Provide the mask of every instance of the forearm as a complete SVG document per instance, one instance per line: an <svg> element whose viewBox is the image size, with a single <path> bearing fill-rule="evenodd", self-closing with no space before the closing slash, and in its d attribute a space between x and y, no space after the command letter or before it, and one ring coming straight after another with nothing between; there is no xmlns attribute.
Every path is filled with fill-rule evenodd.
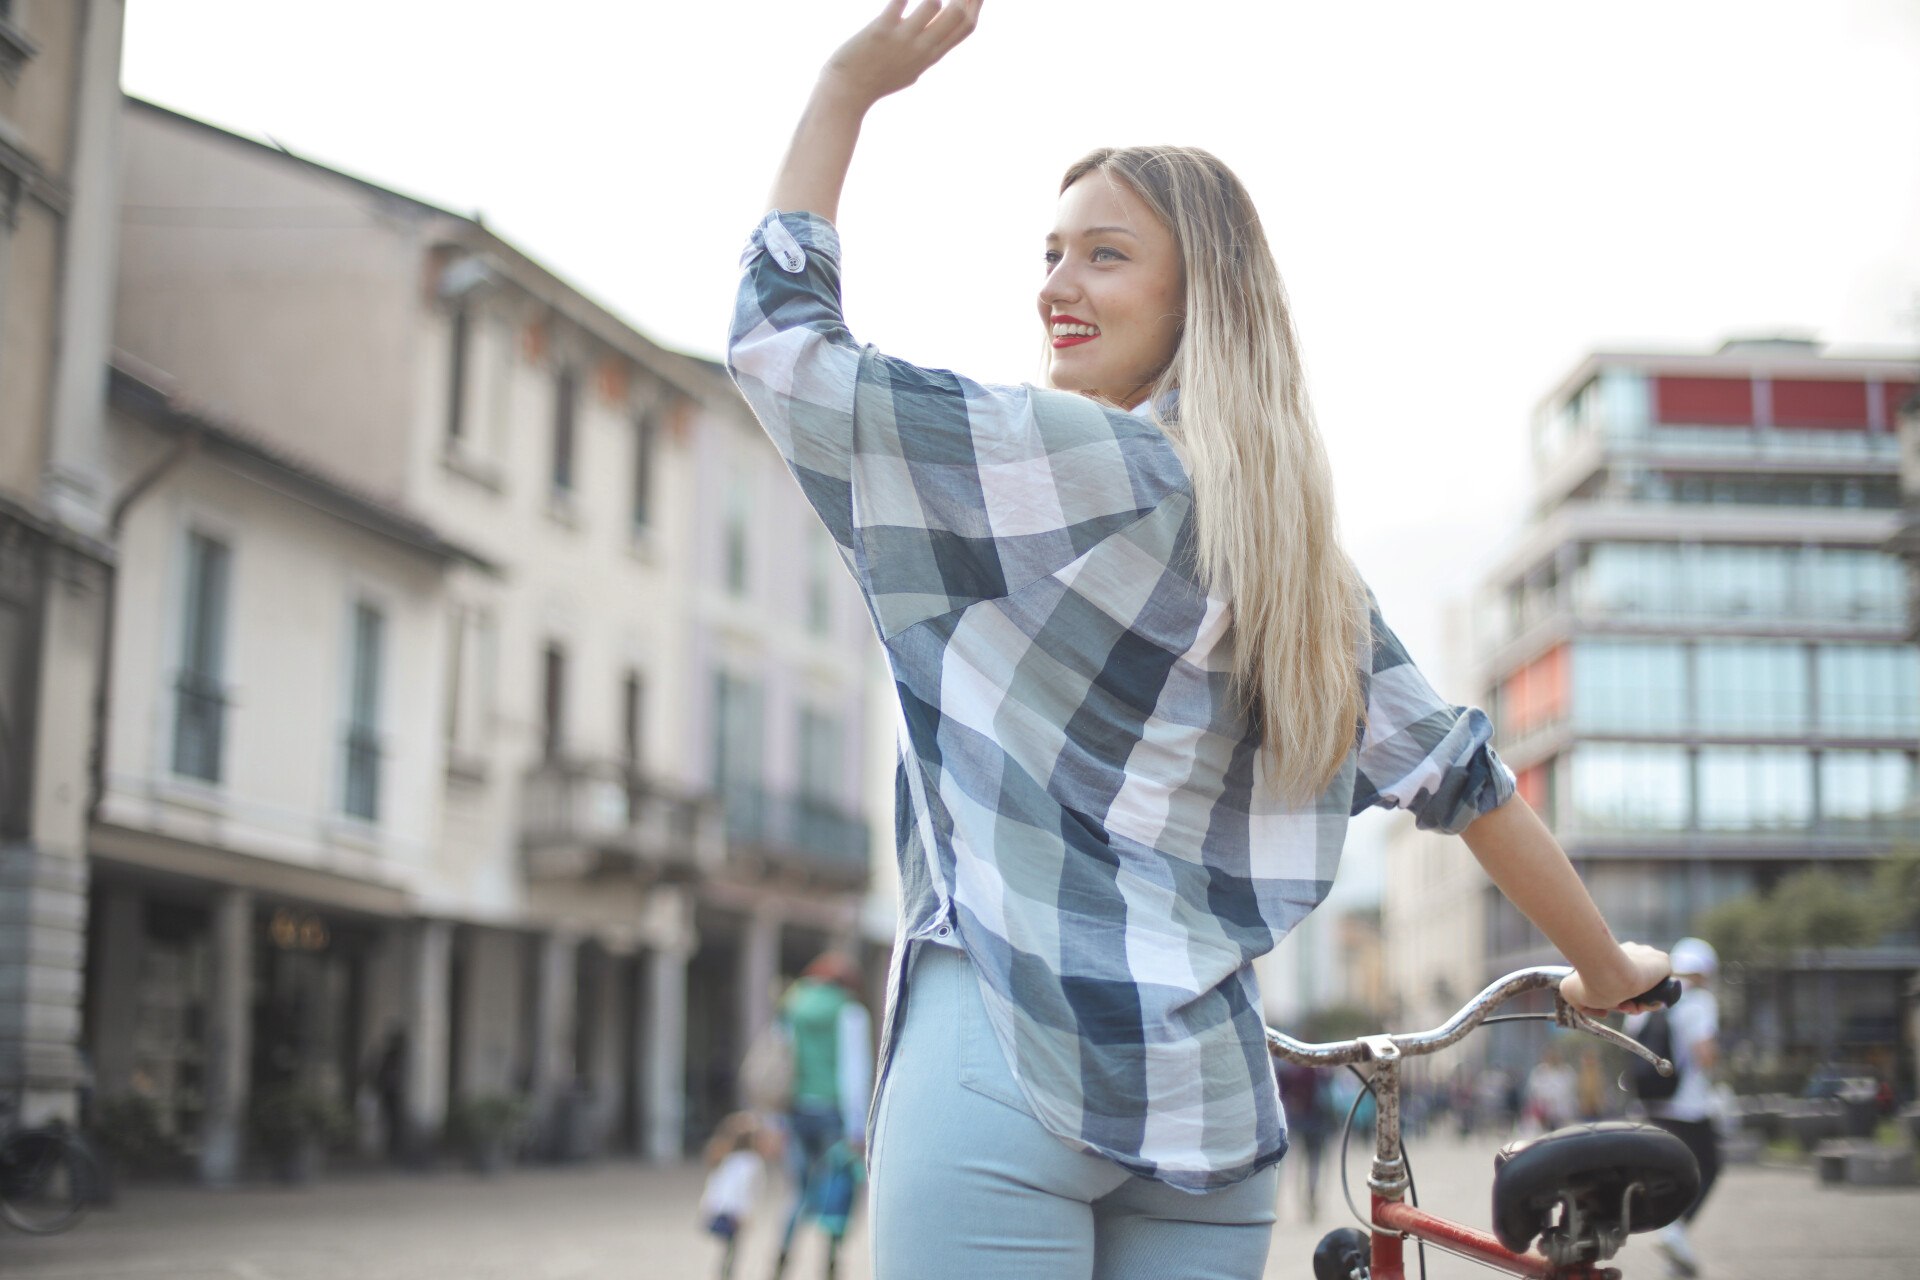
<svg viewBox="0 0 1920 1280"><path fill-rule="evenodd" d="M1496 886L1535 925L1588 982L1620 1001L1639 993L1636 970L1610 930L1563 850L1532 808L1518 795L1478 818L1461 832L1463 839Z"/></svg>
<svg viewBox="0 0 1920 1280"><path fill-rule="evenodd" d="M811 212L833 223L837 218L837 207L864 118L872 100L824 74L809 98L770 193L769 208L786 212Z"/></svg>

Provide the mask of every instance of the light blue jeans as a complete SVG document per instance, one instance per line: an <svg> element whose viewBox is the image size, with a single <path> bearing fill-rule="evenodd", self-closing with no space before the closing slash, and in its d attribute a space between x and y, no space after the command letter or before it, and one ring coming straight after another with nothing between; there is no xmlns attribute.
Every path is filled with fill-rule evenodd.
<svg viewBox="0 0 1920 1280"><path fill-rule="evenodd" d="M1257 1280L1264 1268L1275 1216L1277 1165L1228 1188L1196 1195L1130 1174L1109 1160L1070 1149L1031 1117L990 1027L971 963L960 951L916 942L904 995L903 1020L882 1087L871 1162L870 1205L875 1280Z"/></svg>

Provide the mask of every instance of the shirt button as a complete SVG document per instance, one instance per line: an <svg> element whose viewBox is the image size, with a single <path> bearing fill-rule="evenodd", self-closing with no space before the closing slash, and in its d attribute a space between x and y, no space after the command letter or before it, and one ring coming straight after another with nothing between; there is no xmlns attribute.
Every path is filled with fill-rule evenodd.
<svg viewBox="0 0 1920 1280"><path fill-rule="evenodd" d="M801 273L805 268L805 253L797 240L784 224L776 218L770 218L766 224L763 241L781 269L791 274Z"/></svg>

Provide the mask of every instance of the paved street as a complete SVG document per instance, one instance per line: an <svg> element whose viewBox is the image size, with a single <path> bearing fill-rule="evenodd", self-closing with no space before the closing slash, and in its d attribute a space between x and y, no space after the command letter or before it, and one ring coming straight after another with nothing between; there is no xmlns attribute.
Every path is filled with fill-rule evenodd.
<svg viewBox="0 0 1920 1280"><path fill-rule="evenodd" d="M351 1176L299 1191L264 1186L221 1194L181 1188L135 1189L116 1208L98 1213L69 1236L45 1239L0 1235L0 1275L66 1280L649 1280L695 1280L712 1274L716 1253L692 1220L701 1178L692 1168L661 1171L609 1165L583 1171L537 1170L485 1180L461 1174ZM1817 1186L1810 1171L1740 1168L1727 1172L1696 1234L1711 1277L1729 1280L1910 1280L1920 1259L1920 1190L1845 1191ZM1492 1146L1432 1139L1414 1147L1415 1169L1428 1207L1485 1224ZM1312 1244L1333 1221L1339 1190L1329 1181L1321 1225L1300 1222L1290 1184L1267 1275L1306 1278ZM749 1233L738 1280L765 1280L770 1212ZM1620 1260L1633 1280L1664 1274L1660 1262L1637 1243ZM845 1251L844 1280L870 1280L859 1223ZM1430 1253L1430 1277L1478 1280L1489 1272ZM817 1280L817 1254L809 1250L790 1274L797 1280Z"/></svg>

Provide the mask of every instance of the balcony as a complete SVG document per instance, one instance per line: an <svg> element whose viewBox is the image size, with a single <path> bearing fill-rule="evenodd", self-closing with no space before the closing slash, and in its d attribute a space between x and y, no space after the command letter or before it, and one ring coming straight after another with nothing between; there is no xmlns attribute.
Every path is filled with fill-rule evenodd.
<svg viewBox="0 0 1920 1280"><path fill-rule="evenodd" d="M709 797L689 797L648 779L622 762L607 760L566 760L543 763L528 774L524 785L521 841L529 879L541 881L593 879L622 876L683 882L717 870L725 859L725 835L719 804Z"/></svg>
<svg viewBox="0 0 1920 1280"><path fill-rule="evenodd" d="M865 887L869 872L869 823L826 802L806 797L773 793L751 786L729 786L723 794L728 864L765 873L790 875L827 887L854 889Z"/></svg>

